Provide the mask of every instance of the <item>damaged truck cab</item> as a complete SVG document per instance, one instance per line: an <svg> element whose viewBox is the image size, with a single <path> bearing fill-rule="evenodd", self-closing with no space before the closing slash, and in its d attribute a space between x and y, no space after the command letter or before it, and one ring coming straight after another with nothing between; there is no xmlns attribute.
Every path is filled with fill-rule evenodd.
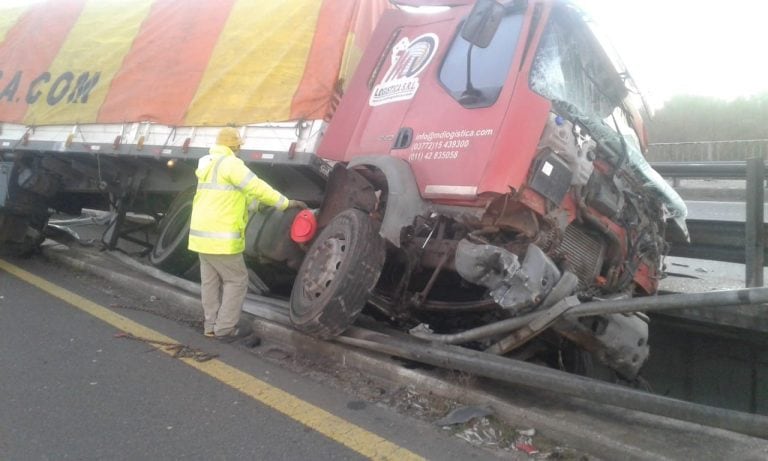
<svg viewBox="0 0 768 461"><path fill-rule="evenodd" d="M644 161L645 138L639 111L633 106L625 80L591 30L582 13L567 3L554 1L480 2L425 15L390 10L383 16L318 151L322 157L336 162L319 216L321 224L332 223L340 209L360 208L387 243L386 257L345 256L345 236L321 234L308 253L303 267L322 265L328 272L343 271L345 258L356 259L349 271L371 290L369 300L384 316L427 339L469 343L502 354L540 347L510 331L461 336L461 332L550 307L572 294L584 299L655 294L661 273L666 219L685 217L684 204ZM586 322L551 320L559 337L544 339L558 345L563 336L590 351L631 380L647 357L647 318L640 316L606 316ZM292 319L307 331L323 335L337 334L358 314L364 295L348 299L355 307L333 298L345 294L316 284L320 271L301 270L292 293Z"/></svg>

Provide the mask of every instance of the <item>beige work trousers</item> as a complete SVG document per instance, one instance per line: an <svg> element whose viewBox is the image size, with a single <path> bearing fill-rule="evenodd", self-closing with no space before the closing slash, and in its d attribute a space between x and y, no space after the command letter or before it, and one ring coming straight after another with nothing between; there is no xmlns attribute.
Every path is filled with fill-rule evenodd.
<svg viewBox="0 0 768 461"><path fill-rule="evenodd" d="M231 333L238 322L248 287L248 274L242 254L223 255L205 254L199 253L201 277L201 296L204 314L204 332L213 332L217 336L222 336Z"/></svg>

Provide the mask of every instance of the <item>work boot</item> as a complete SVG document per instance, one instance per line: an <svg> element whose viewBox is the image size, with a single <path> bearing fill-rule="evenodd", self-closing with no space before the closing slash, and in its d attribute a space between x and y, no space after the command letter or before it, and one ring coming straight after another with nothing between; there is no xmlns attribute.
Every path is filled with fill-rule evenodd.
<svg viewBox="0 0 768 461"><path fill-rule="evenodd" d="M240 339L245 338L252 334L252 329L245 328L241 326L237 326L229 333L225 335L216 335L215 338L220 341L226 343L231 343Z"/></svg>

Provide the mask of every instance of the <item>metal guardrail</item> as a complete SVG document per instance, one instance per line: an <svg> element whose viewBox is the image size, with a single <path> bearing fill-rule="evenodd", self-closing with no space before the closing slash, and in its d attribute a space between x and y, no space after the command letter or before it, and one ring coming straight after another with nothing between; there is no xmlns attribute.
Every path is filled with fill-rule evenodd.
<svg viewBox="0 0 768 461"><path fill-rule="evenodd" d="M652 162L651 165L659 174L666 178L676 178L707 179L711 178L722 179L746 179L748 161L718 161L716 162Z"/></svg>
<svg viewBox="0 0 768 461"><path fill-rule="evenodd" d="M652 167L663 176L669 178L727 178L746 179L746 223L729 223L717 221L695 220L687 221L692 242L687 246L673 235L668 236L673 243L671 254L677 256L692 257L744 263L746 267L746 287L763 286L763 268L768 257L765 252L765 243L768 229L764 223L764 190L766 165L763 156L758 156L743 162L652 162Z"/></svg>
<svg viewBox="0 0 768 461"><path fill-rule="evenodd" d="M646 156L649 162L703 162L744 161L749 158L763 155L768 159L768 139L753 139L749 140L711 141L653 143L649 144Z"/></svg>

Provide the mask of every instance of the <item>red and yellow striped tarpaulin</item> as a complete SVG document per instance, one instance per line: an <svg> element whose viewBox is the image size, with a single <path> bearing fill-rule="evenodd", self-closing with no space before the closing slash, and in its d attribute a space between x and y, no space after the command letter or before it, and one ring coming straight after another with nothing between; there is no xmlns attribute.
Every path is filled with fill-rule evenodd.
<svg viewBox="0 0 768 461"><path fill-rule="evenodd" d="M18 7L0 6L0 122L34 125L53 125L149 121L174 126L210 126L324 118L331 110L332 100L340 82L348 81L379 17L389 4L387 0L51 0Z"/></svg>

